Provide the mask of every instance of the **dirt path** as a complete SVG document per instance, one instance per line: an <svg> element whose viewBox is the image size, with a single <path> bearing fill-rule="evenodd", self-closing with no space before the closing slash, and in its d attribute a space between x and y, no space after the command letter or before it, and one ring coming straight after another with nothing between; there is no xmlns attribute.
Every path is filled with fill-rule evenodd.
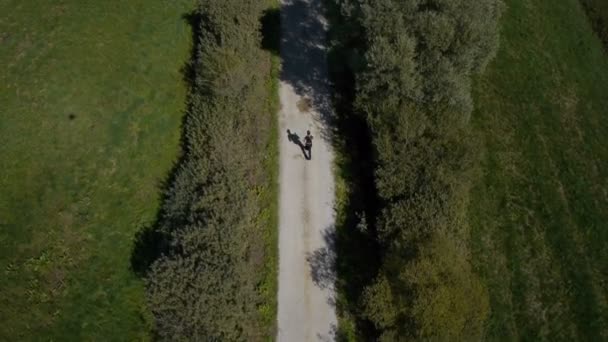
<svg viewBox="0 0 608 342"><path fill-rule="evenodd" d="M281 132L280 159L279 251L280 255L278 304L278 341L332 341L336 323L333 284L335 279L333 246L334 212L334 183L332 169L332 154L327 123L332 115L328 82L328 73L326 57L326 25L322 0L282 0L281 13L281 47L282 68L280 92L281 108L279 115ZM307 160L298 142L303 142L308 129L313 136L312 160ZM288 137L287 129L292 133Z"/></svg>

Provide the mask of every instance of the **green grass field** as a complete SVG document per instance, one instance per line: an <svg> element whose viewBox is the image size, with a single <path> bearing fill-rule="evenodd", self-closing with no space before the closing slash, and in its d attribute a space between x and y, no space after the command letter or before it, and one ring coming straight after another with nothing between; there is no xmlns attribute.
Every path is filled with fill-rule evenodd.
<svg viewBox="0 0 608 342"><path fill-rule="evenodd" d="M482 169L474 189L471 206L473 261L486 282L490 291L492 312L487 327L487 338L491 340L608 340L608 192L608 146L605 141L608 134L608 56L603 53L601 41L594 33L581 5L575 0L506 0L507 8L502 21L501 47L497 57L484 75L477 80L475 88L476 110L473 123L475 135L481 146Z"/></svg>
<svg viewBox="0 0 608 342"><path fill-rule="evenodd" d="M193 1L86 1L68 0L47 2L10 0L0 0L0 228L0 340L13 341L36 340L139 340L149 338L150 320L146 307L142 281L131 272L129 262L135 232L154 220L159 203L159 186L170 170L179 152L180 125L187 90L180 70L190 56L191 29L181 16L194 8Z"/></svg>

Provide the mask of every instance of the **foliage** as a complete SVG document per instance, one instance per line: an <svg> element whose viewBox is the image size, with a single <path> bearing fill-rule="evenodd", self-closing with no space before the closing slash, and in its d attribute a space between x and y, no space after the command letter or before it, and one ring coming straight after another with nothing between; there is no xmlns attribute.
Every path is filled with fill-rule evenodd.
<svg viewBox="0 0 608 342"><path fill-rule="evenodd" d="M203 337L207 340L261 340L274 335L271 326L263 326L268 303L262 289L268 256L264 239L273 221L261 219L268 201L262 199L267 191L271 191L273 178L265 170L269 146L277 146L269 140L276 136L272 130L275 125L271 106L269 80L271 69L270 53L261 50L260 19L266 6L263 1L247 0L201 1L196 15L199 39L196 45L193 66L193 86L184 127L184 156L166 192L157 231L166 238L164 255L154 262L147 277L148 301L155 318L157 336L163 340L195 340Z"/></svg>
<svg viewBox="0 0 608 342"><path fill-rule="evenodd" d="M367 288L364 306L369 318L376 323L383 333L382 340L393 341L394 337L449 340L479 340L482 336L484 323L489 311L489 307L487 291L479 279L473 273L468 260L466 247L457 245L459 241L440 234L436 234L420 246L419 256L404 265L402 261L389 255L385 261L385 269L372 287Z"/></svg>
<svg viewBox="0 0 608 342"><path fill-rule="evenodd" d="M341 0L342 14L351 19L350 27L354 27L343 40L355 42L359 47L352 58L354 66L358 71L359 107L367 113L389 121L395 118L376 114L380 109L384 113L408 113L407 106L413 104L423 107L424 114L415 112L409 115L422 115L412 120L404 117L405 122L413 121L422 127L409 124L414 133L421 132L427 124L436 127L451 127L455 124L465 124L472 109L470 94L470 76L483 70L495 53L498 43L497 21L502 9L500 1L440 0L416 0L399 2L394 0L364 1Z"/></svg>
<svg viewBox="0 0 608 342"><path fill-rule="evenodd" d="M356 76L357 89L354 104L355 112L365 117L371 129L374 148L375 182L381 205L374 232L383 252L381 266L375 282L364 291L362 315L374 322L382 340L393 340L399 337L457 339L480 338L488 311L487 291L469 265L468 230L465 219L473 156L467 126L472 108L470 91L471 77L483 71L498 47L498 20L503 6L496 0L474 1L392 1L343 0L337 2L341 11L341 29L337 30L337 48L347 50L349 65Z"/></svg>

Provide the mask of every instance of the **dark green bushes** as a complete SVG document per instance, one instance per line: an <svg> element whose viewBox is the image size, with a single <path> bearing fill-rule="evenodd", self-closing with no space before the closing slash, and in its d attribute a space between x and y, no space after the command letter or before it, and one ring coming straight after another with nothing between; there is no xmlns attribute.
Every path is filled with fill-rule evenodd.
<svg viewBox="0 0 608 342"><path fill-rule="evenodd" d="M188 111L184 124L184 155L166 192L156 235L161 237L164 254L152 264L147 276L148 302L155 318L157 336L163 340L255 341L274 335L272 328L263 325L262 308L267 304L260 288L267 258L263 237L268 228L262 216L262 198L272 185L264 167L270 145L274 116L270 109L270 54L261 49L260 18L267 6L263 0L235 0L213 1L201 0L198 10L192 17L196 29L195 55L189 76L193 82Z"/></svg>
<svg viewBox="0 0 608 342"><path fill-rule="evenodd" d="M605 51L608 51L608 2L601 0L580 0L581 3L586 12L594 30L604 45Z"/></svg>
<svg viewBox="0 0 608 342"><path fill-rule="evenodd" d="M336 49L344 51L356 76L356 95L354 111L365 117L372 131L376 168L375 173L376 187L382 203L376 222L377 239L382 250L382 262L376 281L364 290L358 315L372 321L384 340L390 341L406 337L456 340L479 338L488 312L488 294L469 264L468 229L465 219L473 157L467 125L473 106L470 93L471 76L482 71L495 53L498 43L498 22L502 4L497 0L433 0L425 1L363 0L357 1L337 0L340 15L336 38Z"/></svg>

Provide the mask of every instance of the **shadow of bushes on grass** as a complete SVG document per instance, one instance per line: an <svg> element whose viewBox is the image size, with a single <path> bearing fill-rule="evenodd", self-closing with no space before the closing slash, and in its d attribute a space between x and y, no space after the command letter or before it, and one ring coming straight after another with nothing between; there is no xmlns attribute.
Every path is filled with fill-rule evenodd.
<svg viewBox="0 0 608 342"><path fill-rule="evenodd" d="M138 231L135 236L135 240L130 262L132 271L139 276L144 277L149 269L156 259L157 259L166 251L168 238L166 235L159 231L156 223L151 225L145 226Z"/></svg>
<svg viewBox="0 0 608 342"><path fill-rule="evenodd" d="M582 6L585 11L593 29L603 44L605 53L608 53L608 6L604 1L598 0L579 0Z"/></svg>
<svg viewBox="0 0 608 342"><path fill-rule="evenodd" d="M182 19L187 22L191 30L191 42L190 57L179 71L187 88L187 97L185 101L185 111L181 122L179 148L181 155L174 163L166 178L157 186L161 195L160 201L161 206L153 222L139 228L135 236L130 261L132 271L140 277L145 277L153 263L170 250L171 236L161 227L172 227L181 226L186 223L174 216L169 215L164 208L169 193L181 166L185 164L187 160L184 154L189 145L185 128L187 117L194 110L192 98L196 83L197 67L197 53L200 49L201 25L204 18L197 10L182 15ZM261 21L262 48L274 54L279 55L280 37L280 9L269 9L264 12Z"/></svg>
<svg viewBox="0 0 608 342"><path fill-rule="evenodd" d="M280 53L280 45L281 33L280 28L281 22L280 15L280 11L278 8L275 8L264 11L261 22L262 48L278 56Z"/></svg>
<svg viewBox="0 0 608 342"><path fill-rule="evenodd" d="M181 131L179 144L180 156L174 163L167 177L158 186L161 197L160 201L161 207L157 213L155 220L152 223L145 225L138 230L134 238L134 242L130 260L131 269L137 275L141 277L145 277L153 263L163 255L169 251L171 236L161 228L164 226L179 226L184 222L169 222L166 220L171 220L163 208L164 204L167 202L167 198L171 185L174 184L177 173L186 160L183 153L186 149L188 145L187 137L185 133L185 127L187 114L193 110L191 98L196 79L196 55L199 45L201 16L198 12L194 11L182 15L182 19L189 24L191 31L191 43L190 58L181 69L182 79L187 88L186 109L181 121L180 130Z"/></svg>

